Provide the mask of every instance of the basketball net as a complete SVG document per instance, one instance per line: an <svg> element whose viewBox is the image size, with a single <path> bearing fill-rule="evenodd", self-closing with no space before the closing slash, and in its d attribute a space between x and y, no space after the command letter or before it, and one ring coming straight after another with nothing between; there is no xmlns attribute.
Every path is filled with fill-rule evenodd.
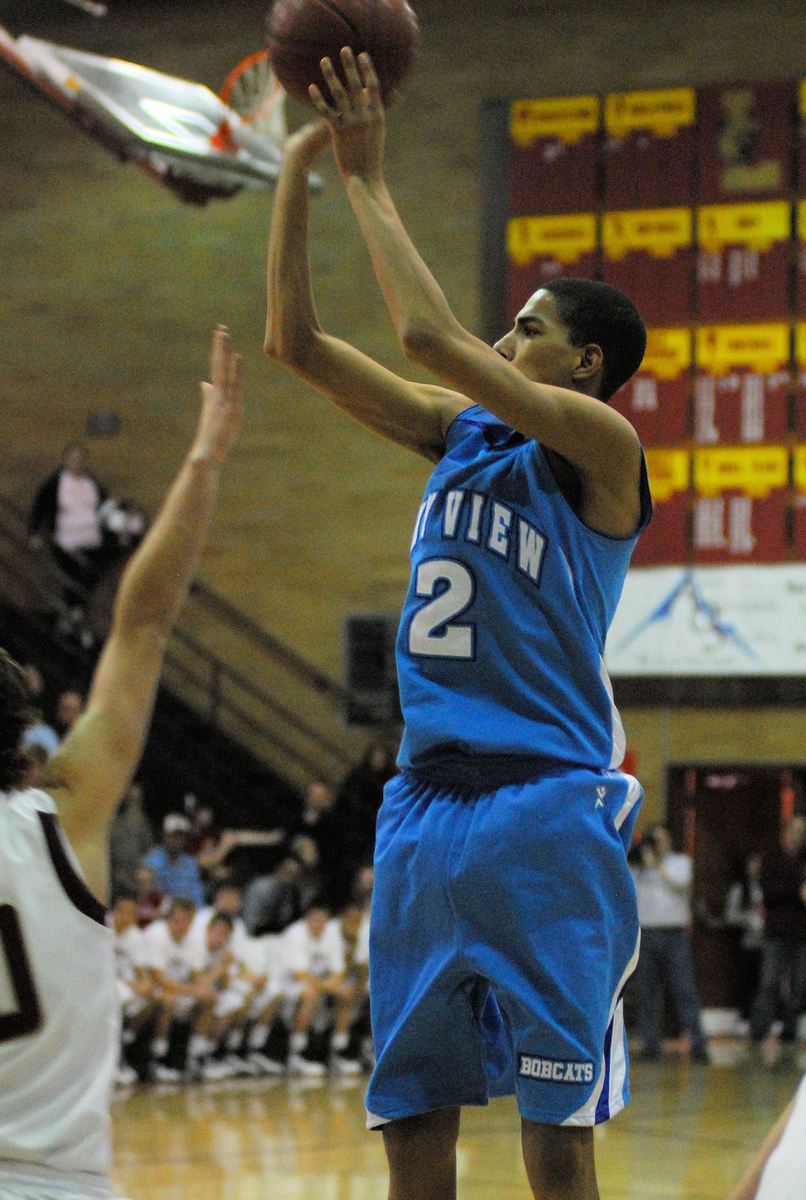
<svg viewBox="0 0 806 1200"><path fill-rule="evenodd" d="M220 90L220 99L241 117L261 139L279 148L283 146L287 137L285 109L285 91L273 75L269 63L266 49L249 55L230 72ZM219 134L226 142L227 132L219 129Z"/></svg>

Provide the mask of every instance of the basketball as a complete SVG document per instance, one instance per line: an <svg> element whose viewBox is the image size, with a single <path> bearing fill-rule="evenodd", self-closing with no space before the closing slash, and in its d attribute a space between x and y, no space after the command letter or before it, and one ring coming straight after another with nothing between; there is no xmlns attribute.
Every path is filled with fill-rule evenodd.
<svg viewBox="0 0 806 1200"><path fill-rule="evenodd" d="M416 15L406 0L275 0L268 17L267 45L269 58L274 74L288 94L301 102L309 103L308 86L314 82L328 99L329 94L318 63L325 56L330 57L339 76L343 79L339 55L341 48L348 45L356 55L366 51L370 54L379 80L383 99L386 104L412 66L419 38L419 27Z"/></svg>

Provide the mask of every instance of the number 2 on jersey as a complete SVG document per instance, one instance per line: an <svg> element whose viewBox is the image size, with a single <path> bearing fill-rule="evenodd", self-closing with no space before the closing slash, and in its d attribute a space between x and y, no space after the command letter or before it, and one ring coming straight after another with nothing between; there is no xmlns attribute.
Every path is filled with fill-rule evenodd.
<svg viewBox="0 0 806 1200"><path fill-rule="evenodd" d="M0 1001L0 1043L35 1032L42 1024L41 1009L23 940L17 911L9 903L0 903Z"/></svg>
<svg viewBox="0 0 806 1200"><path fill-rule="evenodd" d="M409 626L409 651L413 655L471 660L474 656L475 644L475 625L471 623L460 623L455 620L470 606L475 593L475 581L469 569L455 560L435 559L421 562L416 570L415 589L417 595L428 599L415 614Z"/></svg>

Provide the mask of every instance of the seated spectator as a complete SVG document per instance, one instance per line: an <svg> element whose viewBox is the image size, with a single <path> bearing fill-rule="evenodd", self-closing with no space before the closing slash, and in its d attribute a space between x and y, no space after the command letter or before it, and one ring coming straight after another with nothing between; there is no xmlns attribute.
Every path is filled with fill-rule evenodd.
<svg viewBox="0 0 806 1200"><path fill-rule="evenodd" d="M186 841L191 824L183 814L171 813L164 818L162 830L162 842L150 850L143 858L143 865L152 867L155 871L157 888L167 897L183 896L193 901L195 907L203 907L205 900L200 869L196 860L185 851Z"/></svg>
<svg viewBox="0 0 806 1200"><path fill-rule="evenodd" d="M319 856L318 865L322 878L323 893L330 901L332 889L338 890L342 869L341 855L342 843L339 819L332 790L322 779L313 779L305 789L300 811L290 823L287 830L289 847L293 844L295 838L302 835L315 841Z"/></svg>
<svg viewBox="0 0 806 1200"><path fill-rule="evenodd" d="M143 809L143 792L140 783L132 781L120 801L109 827L109 863L110 893L112 904L119 893L132 893L135 889L135 876L145 856L155 843L150 822Z"/></svg>
<svg viewBox="0 0 806 1200"><path fill-rule="evenodd" d="M304 834L299 834L292 839L289 850L300 863L300 871L297 881L297 888L301 913L307 911L314 900L322 896L325 882L320 867L320 855L318 845L314 839Z"/></svg>
<svg viewBox="0 0 806 1200"><path fill-rule="evenodd" d="M31 699L31 710L32 720L23 737L22 746L26 749L33 745L41 746L45 750L48 757L54 753L59 744L59 734L45 719L43 713L46 701L44 680L39 668L32 664L28 664L23 668Z"/></svg>
<svg viewBox="0 0 806 1200"><path fill-rule="evenodd" d="M249 934L254 937L283 932L293 922L298 919L302 912L300 885L302 867L298 857L289 853L279 862L272 874L256 876L244 889L243 915Z"/></svg>
<svg viewBox="0 0 806 1200"><path fill-rule="evenodd" d="M346 774L338 791L336 802L341 832L341 859L343 866L342 880L351 878L360 866L373 863L376 821L386 782L397 773L396 754L390 742L382 738L371 741L359 763Z"/></svg>
<svg viewBox="0 0 806 1200"><path fill-rule="evenodd" d="M197 859L206 886L211 889L218 883L229 881L237 886L244 881L244 876L251 878L255 873L256 850L271 850L270 858L273 866L276 859L276 849L285 842L285 830L221 829L217 826L213 809L207 805L194 810L186 846L187 852ZM240 851L240 870L236 865L236 851Z"/></svg>
<svg viewBox="0 0 806 1200"><path fill-rule="evenodd" d="M200 975L203 962L197 943L190 940L188 936L195 909L193 901L186 897L176 896L170 902L165 918L157 918L144 930L144 960L155 986L155 995L159 1006L151 1049L150 1075L158 1082L175 1082L181 1079L185 1064L185 1056L178 1060L172 1036L178 1026L186 1026L188 1031L187 1056L194 1060L201 1059L210 1052L206 1035L196 1033L197 1027L204 1025L217 1000L217 992L208 979Z"/></svg>
<svg viewBox="0 0 806 1200"><path fill-rule="evenodd" d="M137 924L141 929L147 926L162 913L165 903L165 898L162 892L158 889L156 873L152 867L140 866L134 876L134 889L137 905Z"/></svg>
<svg viewBox="0 0 806 1200"><path fill-rule="evenodd" d="M283 1063L267 1054L270 1039L281 1009L284 997L282 978L281 935L267 935L260 938L247 937L241 949L240 958L254 984L255 988L248 1019L245 1043L242 1052L264 1074L276 1075L284 1073L285 1067Z"/></svg>
<svg viewBox="0 0 806 1200"><path fill-rule="evenodd" d="M240 955L243 946L249 935L241 913L242 907L242 893L240 888L229 883L221 883L214 891L211 904L202 907L195 912L189 935L202 948L211 919L218 915L225 915L232 921L231 948L236 955Z"/></svg>
<svg viewBox="0 0 806 1200"><path fill-rule="evenodd" d="M374 1066L374 1052L371 1033L369 997L369 913L356 903L349 903L340 913L332 918L329 924L335 931L341 942L345 966L344 976L346 981L353 989L354 1004L350 1029L350 1043L357 1039L360 1043L360 1054L363 1065L370 1069ZM340 1051L344 1057L351 1058L351 1054L347 1052L348 1044L345 1040Z"/></svg>
<svg viewBox="0 0 806 1200"><path fill-rule="evenodd" d="M126 1048L132 1045L141 1029L155 1016L157 1006L155 984L146 965L144 934L137 924L137 901L133 894L121 892L114 901L111 912L112 927L115 937L116 974L121 1013L121 1054L116 1081L122 1085L136 1082L139 1076L126 1058Z"/></svg>
<svg viewBox="0 0 806 1200"><path fill-rule="evenodd" d="M84 709L84 696L76 689L69 688L60 693L57 700L54 723L60 742L70 732Z"/></svg>
<svg viewBox="0 0 806 1200"><path fill-rule="evenodd" d="M255 1075L260 1073L257 1065L233 1053L242 1043L255 989L248 972L232 950L233 919L229 914L215 912L207 923L193 978L193 983L211 988L215 994L214 1002L200 1008L188 1050L187 1072L190 1077L205 1080L219 1080L240 1074Z"/></svg>
<svg viewBox="0 0 806 1200"><path fill-rule="evenodd" d="M324 1076L326 1067L307 1055L310 1034L316 1028L332 1028L330 1068L341 1075L360 1072L360 1063L345 1056L356 1006L355 986L347 980L342 943L337 930L330 924L330 909L318 902L287 929L281 938L284 969L285 1018L291 1030L288 1063L288 1072L305 1076Z"/></svg>
<svg viewBox="0 0 806 1200"><path fill-rule="evenodd" d="M41 744L35 742L32 744L24 747L24 754L27 761L27 772L21 784L21 789L40 787L50 755Z"/></svg>

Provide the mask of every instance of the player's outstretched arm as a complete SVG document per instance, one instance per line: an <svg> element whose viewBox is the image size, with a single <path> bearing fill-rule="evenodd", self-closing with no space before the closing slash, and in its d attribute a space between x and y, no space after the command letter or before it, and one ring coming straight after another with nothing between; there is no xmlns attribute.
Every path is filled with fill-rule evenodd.
<svg viewBox="0 0 806 1200"><path fill-rule="evenodd" d="M398 336L408 357L435 372L443 381L523 433L555 450L576 468L586 487L598 493L595 514L607 514L601 529L615 535L629 535L637 525L640 452L634 429L618 412L582 393L529 380L503 356L464 328L455 317L444 294L409 237L387 187L383 171L385 115L377 78L369 56L362 53L357 61L347 47L340 58L348 85L344 87L328 59L322 59L322 71L331 94L327 100L314 84L309 94L320 115L330 125L337 164Z"/></svg>
<svg viewBox="0 0 806 1200"><path fill-rule="evenodd" d="M167 640L187 594L214 508L221 469L236 439L241 419L241 358L233 351L228 331L220 327L213 333L210 382L201 383L201 411L192 445L149 532L126 567L116 597L111 628L97 665L84 713L48 765L43 786L56 799L62 825L92 885L99 888L106 851L106 823L138 763L150 719Z"/></svg>
<svg viewBox="0 0 806 1200"><path fill-rule="evenodd" d="M311 283L308 244L309 205L307 175L314 158L330 140L328 126L315 121L290 136L285 148L284 162L276 187L269 241L267 276L267 317L264 350L271 357L289 368L364 426L434 461L441 455L447 425L469 402L446 389L405 381L344 341L326 333L318 321Z"/></svg>
<svg viewBox="0 0 806 1200"><path fill-rule="evenodd" d="M795 1099L793 1099L779 1117L767 1135L754 1160L749 1167L745 1175L735 1190L731 1192L729 1200L755 1200L767 1162L778 1146L786 1130L795 1108Z"/></svg>

